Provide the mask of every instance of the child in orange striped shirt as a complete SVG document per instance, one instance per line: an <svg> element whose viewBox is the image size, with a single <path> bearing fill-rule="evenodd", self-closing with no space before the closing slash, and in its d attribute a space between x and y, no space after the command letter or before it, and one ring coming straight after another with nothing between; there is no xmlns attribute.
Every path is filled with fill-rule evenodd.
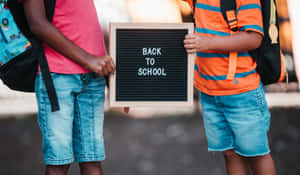
<svg viewBox="0 0 300 175"><path fill-rule="evenodd" d="M200 92L205 129L208 142L209 151L223 151L225 158L228 175L249 175L249 166L255 175L276 175L275 168L270 152L267 135L270 123L270 115L266 101L262 84L259 75L256 71L256 63L248 52L260 46L264 34L260 0L236 0L236 15L238 31L233 33L223 15L221 9L220 0L197 0L195 6L194 12L196 25L196 34L186 36L185 42L185 47L188 53L196 53L197 56L195 64L195 86ZM234 71L231 67L231 53L236 53L237 60ZM194 6L192 0L188 0L191 6Z"/></svg>

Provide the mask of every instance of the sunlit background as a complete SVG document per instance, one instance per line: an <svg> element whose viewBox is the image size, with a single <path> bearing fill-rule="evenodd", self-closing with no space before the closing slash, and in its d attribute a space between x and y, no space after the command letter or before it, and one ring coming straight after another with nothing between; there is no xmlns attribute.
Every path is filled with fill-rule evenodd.
<svg viewBox="0 0 300 175"><path fill-rule="evenodd" d="M195 104L193 108L132 108L130 113L126 115L119 109L110 109L106 103L106 119L104 131L107 153L107 159L104 163L104 170L107 175L145 175L149 174L166 175L188 174L193 175L199 174L212 175L225 175L222 154L208 153L201 116L201 110L197 91L195 91ZM300 175L300 170L298 163L300 159L300 96L296 70L300 70L300 56L299 52L300 41L299 34L300 29L299 14L300 5L299 0L277 0L280 29L281 48L287 60L287 67L289 74L289 84L285 82L265 87L268 102L273 117L270 135L271 147L279 175ZM21 174L40 175L43 171L43 160L41 150L41 135L37 125L36 118L37 107L34 94L27 94L11 91L0 83L0 175L17 175ZM144 22L171 23L192 22L191 9L185 1L179 0L94 0L97 10L100 23L105 36L106 45L109 41L109 22ZM78 175L78 167L74 164L70 174Z"/></svg>

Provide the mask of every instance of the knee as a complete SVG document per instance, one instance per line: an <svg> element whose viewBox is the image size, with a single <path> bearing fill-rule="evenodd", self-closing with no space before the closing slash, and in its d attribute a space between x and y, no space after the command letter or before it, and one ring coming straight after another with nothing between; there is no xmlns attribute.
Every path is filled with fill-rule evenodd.
<svg viewBox="0 0 300 175"><path fill-rule="evenodd" d="M83 163L80 163L79 165L81 170L85 170L96 169L101 169L101 162L87 162Z"/></svg>
<svg viewBox="0 0 300 175"><path fill-rule="evenodd" d="M271 155L269 154L264 155L260 156L248 157L248 160L256 162L259 161L272 160L273 162Z"/></svg>
<svg viewBox="0 0 300 175"><path fill-rule="evenodd" d="M56 166L52 165L48 165L46 168L47 175L58 174L67 174L68 170L69 170L70 164L66 165L54 165Z"/></svg>

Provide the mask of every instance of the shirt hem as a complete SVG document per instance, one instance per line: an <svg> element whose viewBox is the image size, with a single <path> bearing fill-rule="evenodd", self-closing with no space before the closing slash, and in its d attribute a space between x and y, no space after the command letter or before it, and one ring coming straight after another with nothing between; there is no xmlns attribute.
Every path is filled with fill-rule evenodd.
<svg viewBox="0 0 300 175"><path fill-rule="evenodd" d="M85 70L81 71L72 71L74 72L64 71L50 70L51 73L64 74L81 74L90 73L93 71L87 71L89 70L83 71Z"/></svg>
<svg viewBox="0 0 300 175"><path fill-rule="evenodd" d="M211 90L207 89L196 83L194 83L195 88L199 90L199 91L208 95L214 96L218 96L233 95L244 93L258 88L260 84L259 82L257 85L253 86L247 86L247 88L236 89L232 90Z"/></svg>

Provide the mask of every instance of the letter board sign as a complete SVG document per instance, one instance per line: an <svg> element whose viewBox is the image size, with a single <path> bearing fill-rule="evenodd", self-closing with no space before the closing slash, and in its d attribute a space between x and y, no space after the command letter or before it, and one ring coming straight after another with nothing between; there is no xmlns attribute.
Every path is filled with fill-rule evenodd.
<svg viewBox="0 0 300 175"><path fill-rule="evenodd" d="M116 73L110 79L110 102L111 106L163 106L184 105L189 106L193 104L193 91L194 55L188 55L184 47L184 39L186 35L194 32L194 25L190 23L178 24L164 24L140 23L136 24L124 23L112 23L110 33L110 53L116 64Z"/></svg>

